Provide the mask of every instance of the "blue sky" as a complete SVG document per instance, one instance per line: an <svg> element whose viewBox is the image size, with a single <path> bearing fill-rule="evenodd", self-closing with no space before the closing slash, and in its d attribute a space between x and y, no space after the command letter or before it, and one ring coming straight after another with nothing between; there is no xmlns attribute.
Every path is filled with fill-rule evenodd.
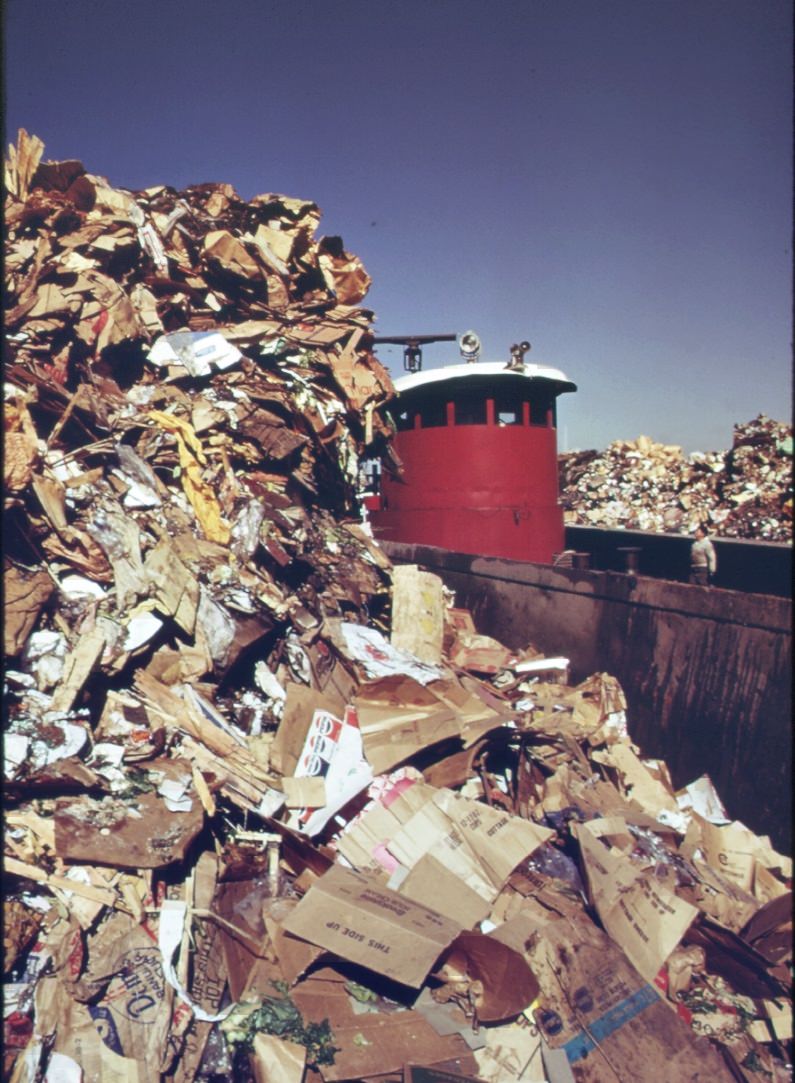
<svg viewBox="0 0 795 1083"><path fill-rule="evenodd" d="M595 447L644 434L691 451L730 447L733 425L762 413L786 421L792 414L792 21L789 0L342 0L139 0L127 6L116 0L5 0L5 143L22 127L44 139L46 159L80 158L88 169L125 188L227 181L246 199L265 191L315 200L323 212L319 234L336 234L363 260L374 281L364 304L374 310L376 334L479 332L485 360L508 359L510 343L526 338L533 344L528 360L560 367L580 388L559 403L560 447ZM459 360L454 343L427 347L425 367ZM397 377L402 371L402 349L382 346L379 355Z"/></svg>

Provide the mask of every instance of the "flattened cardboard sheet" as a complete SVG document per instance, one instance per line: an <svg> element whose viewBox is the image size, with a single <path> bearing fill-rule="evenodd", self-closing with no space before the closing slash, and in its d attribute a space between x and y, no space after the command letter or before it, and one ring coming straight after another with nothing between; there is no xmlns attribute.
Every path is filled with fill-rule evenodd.
<svg viewBox="0 0 795 1083"><path fill-rule="evenodd" d="M628 958L647 981L653 981L666 959L678 945L698 914L697 908L680 898L650 871L638 869L629 859L606 847L599 839L605 825L614 821L598 820L577 826L576 830L593 900L602 923L614 941L622 947Z"/></svg>
<svg viewBox="0 0 795 1083"><path fill-rule="evenodd" d="M373 877L334 865L330 870L317 880L282 925L286 931L389 978L413 987L421 985L439 956L461 930L459 925L433 910L414 902L386 888Z"/></svg>
<svg viewBox="0 0 795 1083"><path fill-rule="evenodd" d="M474 1074L478 1065L463 1039L456 1034L441 1037L417 1012L405 1011L392 1013L376 1013L360 1016L352 1026L341 1026L334 1029L334 1042L341 1047L332 1066L319 1066L323 1077L329 1083L345 1080L355 1080L402 1070L408 1051L414 1061L429 1065L456 1059L464 1071Z"/></svg>
<svg viewBox="0 0 795 1083"><path fill-rule="evenodd" d="M424 684L400 673L369 681L362 685L354 700L358 716L366 756L375 774L385 773L424 749L448 738L461 737L461 727L454 710L442 703Z"/></svg>
<svg viewBox="0 0 795 1083"><path fill-rule="evenodd" d="M542 1035L552 1048L564 1050L578 1083L616 1083L616 1077L636 1083L693 1083L699 1079L713 1083L729 1083L734 1079L717 1050L704 1038L698 1038L651 984L644 981L615 944L586 918L577 921L559 920L545 926L534 943L528 945L529 962L541 986L540 1007L533 1013Z"/></svg>
<svg viewBox="0 0 795 1083"><path fill-rule="evenodd" d="M86 797L57 799L55 816L55 838L57 855L68 861L130 869L160 869L184 857L190 843L203 828L204 813L200 803L194 799L190 812L170 813L161 797L154 793L142 793L131 806L119 799L104 797L101 802Z"/></svg>
<svg viewBox="0 0 795 1083"><path fill-rule="evenodd" d="M435 664L440 663L444 625L444 601L442 580L434 574L420 570L417 565L399 565L394 568L392 580L392 614L391 641L394 646L411 653L424 662Z"/></svg>

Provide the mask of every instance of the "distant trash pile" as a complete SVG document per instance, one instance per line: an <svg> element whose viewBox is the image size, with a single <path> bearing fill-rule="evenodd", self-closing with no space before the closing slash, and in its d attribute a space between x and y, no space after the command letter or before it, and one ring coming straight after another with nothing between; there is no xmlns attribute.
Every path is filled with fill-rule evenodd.
<svg viewBox="0 0 795 1083"><path fill-rule="evenodd" d="M79 162L41 163L41 142L22 134L6 165L5 546L4 1078L14 1083L180 1083L336 1081L670 1083L790 1080L792 1053L791 859L729 817L706 776L675 792L664 762L645 760L630 739L625 694L607 673L570 686L567 661L529 646L518 653L479 633L437 578L414 566L394 567L355 519L358 457L384 437L377 410L392 395L390 380L367 347L371 314L355 306L367 286L366 272L335 238L315 241L316 205L271 194L243 203L226 184L126 192L86 173Z"/></svg>
<svg viewBox="0 0 795 1083"><path fill-rule="evenodd" d="M633 441L616 441L601 453L594 450L565 452L559 456L559 485L566 523L690 534L701 521L715 536L787 542L792 540L793 427L760 415L754 420L735 426L732 448L725 452L696 452L685 458L680 447L656 443L644 435Z"/></svg>

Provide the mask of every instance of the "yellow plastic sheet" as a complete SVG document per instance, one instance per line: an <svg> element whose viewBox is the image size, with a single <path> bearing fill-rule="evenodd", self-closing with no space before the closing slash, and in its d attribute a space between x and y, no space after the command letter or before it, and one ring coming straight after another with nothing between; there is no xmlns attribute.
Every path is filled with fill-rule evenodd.
<svg viewBox="0 0 795 1083"><path fill-rule="evenodd" d="M225 545L229 540L231 532L229 524L223 519L220 507L212 489L203 479L201 467L208 462L199 441L190 423L171 414L156 410L149 412L149 417L161 427L176 436L181 472L180 477L185 493L193 508L207 539Z"/></svg>

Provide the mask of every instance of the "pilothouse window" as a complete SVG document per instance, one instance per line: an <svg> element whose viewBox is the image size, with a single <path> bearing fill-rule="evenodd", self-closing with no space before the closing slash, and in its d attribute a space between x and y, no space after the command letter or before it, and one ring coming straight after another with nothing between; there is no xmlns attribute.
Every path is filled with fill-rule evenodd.
<svg viewBox="0 0 795 1083"><path fill-rule="evenodd" d="M495 419L498 426L521 425L523 420L522 415L522 402L514 398L503 395L495 397Z"/></svg>
<svg viewBox="0 0 795 1083"><path fill-rule="evenodd" d="M485 425L487 421L487 409L486 400L482 394L476 395L458 395L454 401L456 425Z"/></svg>
<svg viewBox="0 0 795 1083"><path fill-rule="evenodd" d="M556 404L554 394L546 389L535 387L510 390L501 387L496 395L485 389L459 391L452 396L447 388L432 389L425 397L410 397L411 405L402 404L392 415L398 431L444 427L449 424L460 426L484 426L493 424L499 427L530 425L536 427L556 427Z"/></svg>
<svg viewBox="0 0 795 1083"><path fill-rule="evenodd" d="M422 428L440 427L446 425L446 402L441 399L434 401L428 401L423 404L420 411L421 423Z"/></svg>
<svg viewBox="0 0 795 1083"><path fill-rule="evenodd" d="M550 401L546 398L533 398L530 402L530 424L536 426L548 426L548 414L550 406Z"/></svg>
<svg viewBox="0 0 795 1083"><path fill-rule="evenodd" d="M415 425L416 410L412 409L404 409L397 412L395 416L395 423L398 431L404 431L413 429Z"/></svg>

